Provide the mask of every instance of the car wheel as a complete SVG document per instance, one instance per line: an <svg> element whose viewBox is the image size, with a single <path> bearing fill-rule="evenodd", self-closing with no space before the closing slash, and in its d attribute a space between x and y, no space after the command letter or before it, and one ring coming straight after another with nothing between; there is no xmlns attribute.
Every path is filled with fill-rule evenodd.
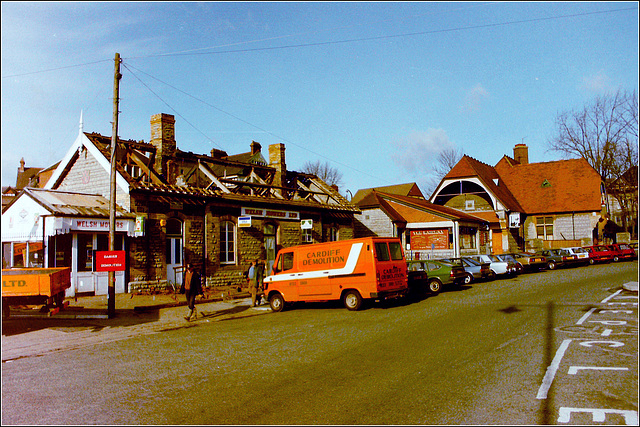
<svg viewBox="0 0 640 427"><path fill-rule="evenodd" d="M556 266L555 262L551 261L547 264L549 270L553 270L557 267Z"/></svg>
<svg viewBox="0 0 640 427"><path fill-rule="evenodd" d="M618 256L614 256L613 260L614 262L618 262L619 261L619 257Z"/></svg>
<svg viewBox="0 0 640 427"><path fill-rule="evenodd" d="M464 283L465 284L470 284L473 280L473 276L472 274L468 274L465 276Z"/></svg>
<svg viewBox="0 0 640 427"><path fill-rule="evenodd" d="M279 312L283 310L285 303L283 296L279 293L276 293L270 297L269 301L271 309L274 312Z"/></svg>
<svg viewBox="0 0 640 427"><path fill-rule="evenodd" d="M594 260L593 258L589 258L589 264L592 265L596 262Z"/></svg>
<svg viewBox="0 0 640 427"><path fill-rule="evenodd" d="M357 311L361 306L362 302L362 298L357 290L350 290L345 293L343 298L343 302L346 308L351 311Z"/></svg>
<svg viewBox="0 0 640 427"><path fill-rule="evenodd" d="M436 294L440 292L442 287L442 283L437 279L432 279L428 284L429 291Z"/></svg>

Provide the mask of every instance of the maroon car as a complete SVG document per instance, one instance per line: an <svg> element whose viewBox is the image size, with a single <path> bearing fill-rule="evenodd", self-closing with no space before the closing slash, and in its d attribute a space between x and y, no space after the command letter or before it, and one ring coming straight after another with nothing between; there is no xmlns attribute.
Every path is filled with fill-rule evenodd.
<svg viewBox="0 0 640 427"><path fill-rule="evenodd" d="M606 245L614 254L613 261L616 262L622 260L630 260L636 258L637 256L634 249L628 244L622 243L618 244Z"/></svg>
<svg viewBox="0 0 640 427"><path fill-rule="evenodd" d="M589 255L589 264L604 262L608 262L613 261L614 257L614 252L604 245L596 245L592 246L587 246L583 248L588 251Z"/></svg>

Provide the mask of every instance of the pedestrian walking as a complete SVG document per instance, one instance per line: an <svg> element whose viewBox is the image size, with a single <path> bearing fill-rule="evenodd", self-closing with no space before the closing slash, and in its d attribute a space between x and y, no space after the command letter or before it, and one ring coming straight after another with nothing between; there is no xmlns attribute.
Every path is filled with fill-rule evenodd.
<svg viewBox="0 0 640 427"><path fill-rule="evenodd" d="M185 294L189 310L188 316L185 316L185 320L189 320L197 317L197 311L195 307L195 300L198 295L203 295L201 275L194 269L192 264L187 264L184 278L185 290Z"/></svg>
<svg viewBox="0 0 640 427"><path fill-rule="evenodd" d="M256 305L260 305L262 301L264 290L263 285L265 274L265 265L263 259L256 259L256 263L255 267L256 273L255 272L256 278Z"/></svg>
<svg viewBox="0 0 640 427"><path fill-rule="evenodd" d="M248 274L249 284L249 290L251 297L251 306L257 306L256 301L258 290L258 270L257 265L259 260L257 259L251 262L251 266L250 266Z"/></svg>

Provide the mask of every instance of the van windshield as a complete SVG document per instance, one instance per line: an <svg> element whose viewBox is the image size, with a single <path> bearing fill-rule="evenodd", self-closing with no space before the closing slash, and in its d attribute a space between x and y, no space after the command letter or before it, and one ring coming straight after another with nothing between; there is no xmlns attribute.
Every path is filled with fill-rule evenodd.
<svg viewBox="0 0 640 427"><path fill-rule="evenodd" d="M397 261L397 260L401 260L403 259L403 255L402 250L400 243L396 242L390 242L389 245L391 259Z"/></svg>
<svg viewBox="0 0 640 427"><path fill-rule="evenodd" d="M389 261L390 258L388 249L387 244L386 242L377 242L376 244L375 242L376 258L380 261Z"/></svg>

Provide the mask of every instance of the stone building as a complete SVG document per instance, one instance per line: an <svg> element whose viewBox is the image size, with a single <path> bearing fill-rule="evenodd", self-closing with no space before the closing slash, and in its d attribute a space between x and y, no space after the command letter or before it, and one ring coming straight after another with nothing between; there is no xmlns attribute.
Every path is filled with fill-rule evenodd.
<svg viewBox="0 0 640 427"><path fill-rule="evenodd" d="M183 266L188 262L200 269L208 287L223 285L244 285L244 274L252 260L261 258L271 265L279 248L301 244L353 238L353 215L360 210L315 175L287 170L284 144L269 145L267 157L263 156L261 144L252 141L249 152L234 155L215 149L206 155L180 151L175 140L175 120L172 115L158 114L151 117L151 138L149 142L119 139L117 148L116 199L117 205L135 218L134 230L122 231L123 248L129 256L124 279L126 292L151 286L170 287L181 283ZM95 194L109 199L111 138L94 133L85 133L81 125L79 135L45 186L47 190ZM76 253L88 253L90 257L107 230L97 229L90 233L75 235L69 243ZM64 233L43 236L53 248L59 240L70 238ZM78 289L79 272L72 269L73 291ZM57 263L55 255L44 253L50 267Z"/></svg>
<svg viewBox="0 0 640 427"><path fill-rule="evenodd" d="M528 148L525 144L517 144L514 148L514 158L505 156L493 167L465 155L442 180L430 199L432 203L454 208L487 220L490 227L490 253L498 253L521 250L590 245L593 241L594 232L601 217L606 217L606 193L600 176L583 158L548 162L529 163Z"/></svg>

